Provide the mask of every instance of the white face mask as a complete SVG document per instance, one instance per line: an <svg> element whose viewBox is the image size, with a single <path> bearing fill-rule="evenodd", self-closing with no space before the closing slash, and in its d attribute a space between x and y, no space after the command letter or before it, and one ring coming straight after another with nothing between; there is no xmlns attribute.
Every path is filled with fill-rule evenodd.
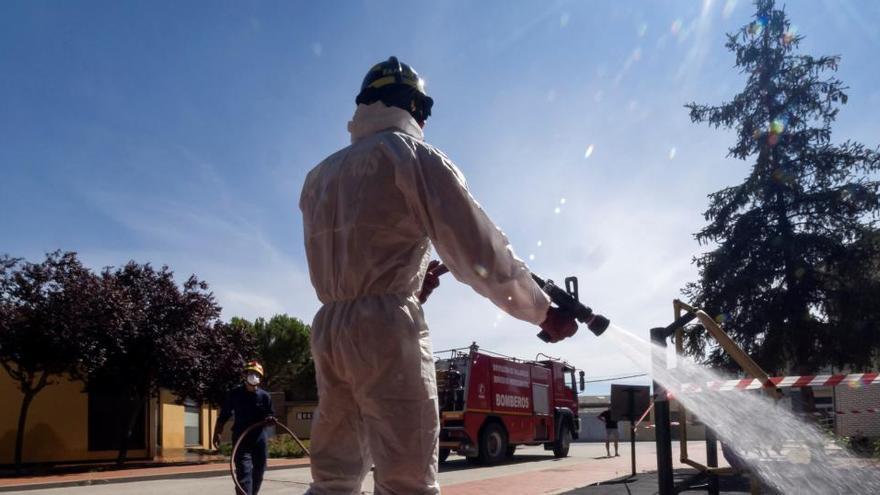
<svg viewBox="0 0 880 495"><path fill-rule="evenodd" d="M249 385L254 386L255 386L259 385L260 381L260 376L256 373L248 373L246 377L246 381Z"/></svg>

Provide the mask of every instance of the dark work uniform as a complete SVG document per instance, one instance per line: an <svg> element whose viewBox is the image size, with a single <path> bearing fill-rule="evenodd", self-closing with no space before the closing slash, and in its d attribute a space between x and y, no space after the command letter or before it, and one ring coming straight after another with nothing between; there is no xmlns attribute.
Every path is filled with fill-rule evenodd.
<svg viewBox="0 0 880 495"><path fill-rule="evenodd" d="M260 422L273 415L270 395L259 387L253 392L248 391L243 384L230 391L218 417L218 425L222 427L228 420L230 416L234 417L232 432L233 446L243 431L253 424ZM264 428L255 428L242 441L235 457L236 475L242 487L246 490L248 495L256 495L262 483L268 451L266 434Z"/></svg>
<svg viewBox="0 0 880 495"><path fill-rule="evenodd" d="M606 429L611 430L617 430L618 426L618 421L612 419L611 415L609 410L603 412L597 417L603 418L605 423Z"/></svg>

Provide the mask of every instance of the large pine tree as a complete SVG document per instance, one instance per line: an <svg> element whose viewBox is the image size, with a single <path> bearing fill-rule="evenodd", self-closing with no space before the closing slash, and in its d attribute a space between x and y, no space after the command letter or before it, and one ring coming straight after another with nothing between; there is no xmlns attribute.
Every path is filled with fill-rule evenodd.
<svg viewBox="0 0 880 495"><path fill-rule="evenodd" d="M880 345L878 267L877 215L880 210L877 175L880 170L880 152L851 141L832 143L831 126L841 105L847 103L846 86L832 75L840 63L837 56L815 57L796 53L801 36L793 32L785 12L775 7L773 0L757 0L754 20L728 37L726 47L736 55L736 65L748 78L744 89L731 100L718 106L687 104L692 121L735 130L737 138L728 155L754 164L743 183L711 194L705 217L709 224L695 235L699 242L715 249L695 259L701 279L685 288L685 294L697 305L718 316L737 342L769 372L811 372L827 365L865 369L876 359ZM698 331L688 334L688 350L716 365L730 365L727 357L719 349L706 349L704 333Z"/></svg>

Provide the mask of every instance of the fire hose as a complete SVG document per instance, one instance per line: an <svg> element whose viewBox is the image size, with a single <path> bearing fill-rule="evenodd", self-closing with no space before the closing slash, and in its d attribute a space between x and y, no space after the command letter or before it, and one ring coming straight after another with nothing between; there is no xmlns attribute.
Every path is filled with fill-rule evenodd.
<svg viewBox="0 0 880 495"><path fill-rule="evenodd" d="M310 457L310 452L293 432L285 425L273 419L274 420L262 421L258 422L251 425L242 432L235 443L230 458L230 471L232 479L239 494L247 495L248 492L242 487L236 475L235 462L237 452L244 438L253 430L257 428L263 428L271 424L281 427L281 429L291 436L303 451Z"/></svg>

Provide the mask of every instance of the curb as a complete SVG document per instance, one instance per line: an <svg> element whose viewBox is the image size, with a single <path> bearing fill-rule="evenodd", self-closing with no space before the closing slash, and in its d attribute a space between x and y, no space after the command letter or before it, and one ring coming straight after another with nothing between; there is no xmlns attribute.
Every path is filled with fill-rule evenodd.
<svg viewBox="0 0 880 495"><path fill-rule="evenodd" d="M224 463L225 469L210 470L159 474L144 474L113 478L103 478L99 477L88 479L61 481L38 482L18 485L0 486L0 493L27 491L46 489L77 487L146 481L158 480L204 478L229 475L228 463ZM310 467L310 462L300 464L267 466L266 471L285 469L297 469Z"/></svg>

